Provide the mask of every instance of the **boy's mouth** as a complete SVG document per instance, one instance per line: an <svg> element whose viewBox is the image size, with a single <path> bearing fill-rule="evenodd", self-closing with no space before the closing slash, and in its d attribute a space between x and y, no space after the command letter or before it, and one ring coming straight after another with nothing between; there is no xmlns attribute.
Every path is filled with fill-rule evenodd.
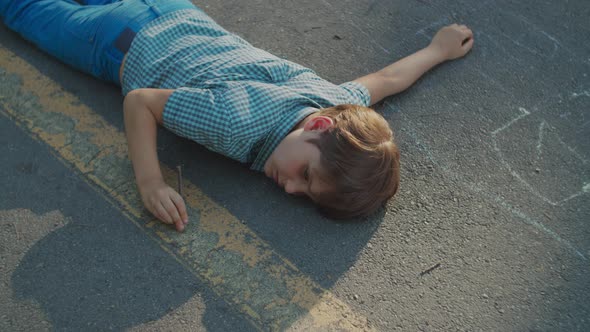
<svg viewBox="0 0 590 332"><path fill-rule="evenodd" d="M273 174L273 178L275 182L280 188L284 188L284 184L282 182L281 184L280 178L278 172L279 171L275 171Z"/></svg>
<svg viewBox="0 0 590 332"><path fill-rule="evenodd" d="M280 178L277 170L272 169L268 172L271 174L267 175L267 176L273 179L276 184L282 188L283 188L283 186L280 182Z"/></svg>

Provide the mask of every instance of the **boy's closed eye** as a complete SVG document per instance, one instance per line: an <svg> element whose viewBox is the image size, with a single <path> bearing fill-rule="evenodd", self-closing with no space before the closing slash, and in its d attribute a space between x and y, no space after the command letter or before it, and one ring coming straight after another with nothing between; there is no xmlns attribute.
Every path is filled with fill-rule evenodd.
<svg viewBox="0 0 590 332"><path fill-rule="evenodd" d="M303 174L304 179L307 181L309 181L309 166L308 166L306 167L305 168Z"/></svg>

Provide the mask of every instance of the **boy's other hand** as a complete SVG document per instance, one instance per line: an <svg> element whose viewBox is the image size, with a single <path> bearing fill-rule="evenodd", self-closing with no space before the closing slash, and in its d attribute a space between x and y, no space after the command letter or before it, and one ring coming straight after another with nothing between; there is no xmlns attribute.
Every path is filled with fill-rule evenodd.
<svg viewBox="0 0 590 332"><path fill-rule="evenodd" d="M429 47L436 50L444 60L452 60L464 56L472 47L474 42L473 33L468 27L464 25L453 24L442 28L438 31L430 43Z"/></svg>
<svg viewBox="0 0 590 332"><path fill-rule="evenodd" d="M182 232L188 222L188 217L184 201L180 195L175 190L170 187L162 180L154 180L140 185L140 192L143 203L148 210L161 221L167 224L174 224L177 231Z"/></svg>

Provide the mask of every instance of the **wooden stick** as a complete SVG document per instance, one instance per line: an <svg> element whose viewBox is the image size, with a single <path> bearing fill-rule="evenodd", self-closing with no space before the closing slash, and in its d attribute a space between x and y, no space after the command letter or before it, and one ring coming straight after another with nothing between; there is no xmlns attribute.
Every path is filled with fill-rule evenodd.
<svg viewBox="0 0 590 332"><path fill-rule="evenodd" d="M184 198L183 195L182 176L182 170L181 165L179 165L175 168L177 168L178 182L177 180L178 186L178 192L182 198Z"/></svg>
<svg viewBox="0 0 590 332"><path fill-rule="evenodd" d="M437 264L422 272L420 274L421 277L432 272L434 270L441 266L440 262L439 264L438 262Z"/></svg>

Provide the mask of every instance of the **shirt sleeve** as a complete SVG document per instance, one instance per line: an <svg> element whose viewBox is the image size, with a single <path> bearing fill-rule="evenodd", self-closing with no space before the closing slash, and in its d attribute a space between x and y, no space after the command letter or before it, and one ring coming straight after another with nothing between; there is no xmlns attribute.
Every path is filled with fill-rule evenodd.
<svg viewBox="0 0 590 332"><path fill-rule="evenodd" d="M366 106L370 106L371 97L369 92L367 88L363 85L357 82L351 81L338 85L347 92L351 104Z"/></svg>
<svg viewBox="0 0 590 332"><path fill-rule="evenodd" d="M163 116L164 127L178 135L194 141L213 151L224 154L231 135L228 135L227 112L222 96L217 90L181 87L175 90L169 98L165 106Z"/></svg>

